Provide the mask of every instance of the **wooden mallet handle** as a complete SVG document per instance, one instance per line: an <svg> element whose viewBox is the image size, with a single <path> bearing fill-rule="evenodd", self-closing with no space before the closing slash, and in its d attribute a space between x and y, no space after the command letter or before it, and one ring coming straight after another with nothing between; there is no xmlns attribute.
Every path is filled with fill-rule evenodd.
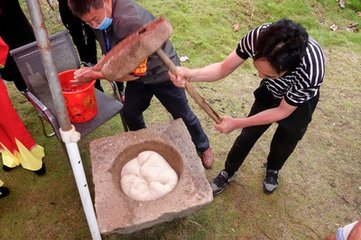
<svg viewBox="0 0 361 240"><path fill-rule="evenodd" d="M209 116L218 124L222 122L222 118L212 109L202 96L199 95L199 94L191 84L187 80L185 83L185 88L187 92L192 98ZM163 62L171 73L175 75L177 75L177 70L175 65L164 52L160 47L156 52L159 57Z"/></svg>

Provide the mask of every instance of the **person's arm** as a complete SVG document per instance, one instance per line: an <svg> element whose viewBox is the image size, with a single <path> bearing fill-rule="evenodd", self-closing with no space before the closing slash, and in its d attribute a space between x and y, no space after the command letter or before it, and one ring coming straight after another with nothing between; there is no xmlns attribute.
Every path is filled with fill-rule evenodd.
<svg viewBox="0 0 361 240"><path fill-rule="evenodd" d="M71 81L71 83L77 85L81 85L91 81L95 79L103 79L103 74L99 71L94 70L92 67L83 67L74 72L74 80Z"/></svg>
<svg viewBox="0 0 361 240"><path fill-rule="evenodd" d="M332 234L334 235L330 235L328 236L323 240L337 240L336 237L336 235Z"/></svg>
<svg viewBox="0 0 361 240"><path fill-rule="evenodd" d="M241 58L237 55L236 51L231 52L222 62L214 63L206 66L202 68L193 69L182 67L177 67L177 76L169 72L170 78L174 84L179 87L184 87L185 81L194 82L211 82L216 81L223 78L227 76L234 71L237 67L241 65L245 60Z"/></svg>
<svg viewBox="0 0 361 240"><path fill-rule="evenodd" d="M214 125L217 130L223 133L229 133L236 129L240 129L253 126L264 125L273 123L281 120L286 118L294 112L297 107L290 105L283 99L278 107L274 108L268 109L252 116L245 118L234 118L227 116L223 116L223 121L219 124Z"/></svg>
<svg viewBox="0 0 361 240"><path fill-rule="evenodd" d="M324 240L336 240L340 239L351 240L360 240L361 238L361 219L353 223L347 225L337 230L336 234L332 234L327 236Z"/></svg>
<svg viewBox="0 0 361 240"><path fill-rule="evenodd" d="M95 70L94 67L83 67L74 72L74 80L70 81L73 84L77 85L81 85L96 79L106 79L103 75L100 70ZM139 77L132 75L128 74L118 79L116 79L113 81L119 82L132 81L138 79Z"/></svg>
<svg viewBox="0 0 361 240"><path fill-rule="evenodd" d="M361 218L354 226L349 235L347 239L348 240L360 240L361 238Z"/></svg>

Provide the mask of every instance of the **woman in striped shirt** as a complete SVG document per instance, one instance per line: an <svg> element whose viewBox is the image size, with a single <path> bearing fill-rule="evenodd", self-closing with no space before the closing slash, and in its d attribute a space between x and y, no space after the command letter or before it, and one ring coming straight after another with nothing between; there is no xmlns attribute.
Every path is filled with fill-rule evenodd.
<svg viewBox="0 0 361 240"><path fill-rule="evenodd" d="M222 123L214 125L217 130L224 133L229 133L236 129L242 129L241 133L235 141L227 157L224 168L212 182L211 186L214 194L220 193L228 183L234 179L240 166L260 136L274 123L279 123L271 143L270 150L267 160L267 169L263 185L265 193L271 193L278 187L278 173L287 159L294 150L298 142L306 131L308 125L311 121L312 115L319 99L319 90L324 78L325 64L325 58L322 50L318 43L310 37L302 26L288 19L283 19L271 24L265 24L250 31L239 43L236 49L232 52L221 62L216 63L197 69L178 67L178 75L174 76L170 72L171 79L176 86L184 88L184 81L201 82L211 82L224 78L241 65L249 58L253 59L254 65L258 72L258 76L262 79L260 85L254 92L255 100L247 118L234 118L224 115Z"/></svg>

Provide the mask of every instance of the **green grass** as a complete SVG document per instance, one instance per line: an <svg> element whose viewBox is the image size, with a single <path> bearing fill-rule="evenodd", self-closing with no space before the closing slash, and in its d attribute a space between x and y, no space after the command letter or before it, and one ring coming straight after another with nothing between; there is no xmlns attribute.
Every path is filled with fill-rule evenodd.
<svg viewBox="0 0 361 240"><path fill-rule="evenodd" d="M329 0L317 1L313 0L307 1L294 1L290 0L280 1L211 1L211 0L196 2L188 0L184 1L177 1L163 4L163 8L161 7L162 3L155 1L139 1L149 9L155 9L152 11L156 16L165 15L174 27L174 32L172 40L180 55L187 55L190 59L190 63L185 63L194 66L202 66L208 63L222 60L226 54L235 49L237 44L240 39L249 29L257 26L265 22L270 22L275 21L281 18L291 18L305 26L308 30L309 34L315 38L324 46L330 48L352 42L359 50L361 45L361 38L359 33L349 33L344 30L349 23L358 23L360 28L361 22L360 17L358 17L353 6L346 4L346 9L340 9L337 3ZM339 24L340 31L334 32L330 31L330 26L334 23ZM237 32L233 32L232 25L238 22L242 28Z"/></svg>
<svg viewBox="0 0 361 240"><path fill-rule="evenodd" d="M285 17L295 20L305 26L309 33L324 47L328 60L326 79L320 103L309 131L285 167L281 181L281 187L274 196L265 196L259 187L263 177L261 165L267 153L272 132L265 134L250 154L240 172L240 176L211 204L189 217L175 220L126 236L112 235L104 239L276 239L313 239L318 238L311 230L322 236L336 229L338 224L345 224L359 216L360 208L359 189L360 143L360 79L361 33L346 32L345 27L351 23L358 23L361 28L361 18L357 14L361 8L360 0L346 0L346 9L341 9L335 0L306 0L302 1L282 0L245 0L241 1L221 0L176 0L172 1L158 0L142 0L138 1L156 16L162 15L168 18L174 29L171 39L180 56L187 55L190 59L184 66L199 67L222 59L235 48L243 35L253 27ZM8 83L8 89L14 104L25 124L38 143L45 146L47 173L43 178L21 168L5 173L1 171L0 176L12 192L8 197L0 200L0 239L90 239L90 235L67 155L62 146L55 138L44 138L35 112L31 106L12 84ZM222 114L234 113L240 117L246 115L252 102L252 92L259 83L252 62L248 61L242 68L220 82L209 84L195 84L202 95L213 101L212 106ZM206 172L207 179L212 179L223 166L223 161L238 132L226 135L215 132L211 121L191 99L190 104L199 118L209 137L216 156L215 168ZM97 138L113 135L123 131L118 119L115 118L78 142L91 193L94 198L89 153L89 142ZM170 116L155 99L145 115L148 125L168 121ZM57 13L50 10L45 1L41 1L49 33L57 32L64 27L58 22ZM329 29L333 23L340 27L335 33ZM240 24L240 31L234 31L231 26L236 23ZM21 0L22 6L26 10L25 1ZM331 189L329 183L337 186Z"/></svg>

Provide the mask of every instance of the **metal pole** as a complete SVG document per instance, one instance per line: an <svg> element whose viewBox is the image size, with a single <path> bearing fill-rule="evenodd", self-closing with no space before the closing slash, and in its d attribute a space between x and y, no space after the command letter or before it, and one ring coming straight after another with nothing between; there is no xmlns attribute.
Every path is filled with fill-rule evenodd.
<svg viewBox="0 0 361 240"><path fill-rule="evenodd" d="M80 138L80 134L75 129L73 125L71 125L65 104L57 74L57 70L54 63L47 31L43 19L43 17L38 0L26 0L28 11L29 11L38 47L40 51L48 82L54 104L55 109L58 122L59 122L61 135L66 147L81 200L91 234L93 239L101 239L101 237L93 205L83 167L77 142Z"/></svg>

